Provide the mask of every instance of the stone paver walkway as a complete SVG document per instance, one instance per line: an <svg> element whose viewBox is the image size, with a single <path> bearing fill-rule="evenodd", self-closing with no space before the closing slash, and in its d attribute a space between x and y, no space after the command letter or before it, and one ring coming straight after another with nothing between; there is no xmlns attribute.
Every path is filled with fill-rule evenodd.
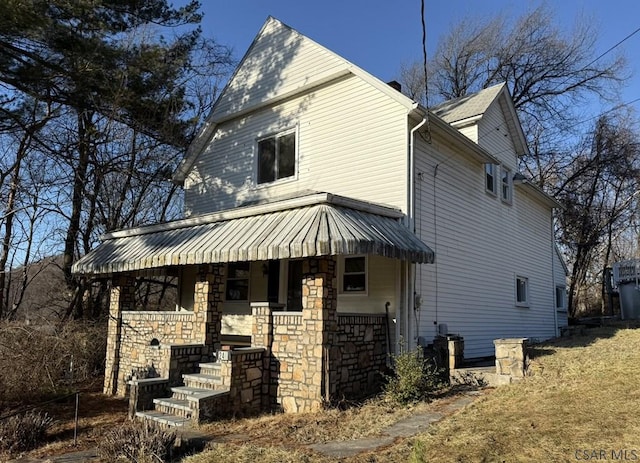
<svg viewBox="0 0 640 463"><path fill-rule="evenodd" d="M405 438L413 436L425 431L431 424L469 405L481 395L482 391L472 391L461 394L437 411L415 413L387 428L381 436L343 441L334 441L312 445L308 447L329 457L340 458L350 457L363 452L370 452L393 443L398 438ZM97 454L95 448L90 450L75 452L44 459L29 459L25 458L10 461L7 463L88 463L97 461ZM207 438L205 436L195 434L189 437Z"/></svg>
<svg viewBox="0 0 640 463"><path fill-rule="evenodd" d="M382 436L344 441L334 441L308 446L312 449L331 457L338 458L350 457L362 452L370 452L393 443L399 437L404 438L413 436L425 431L431 424L440 420L444 417L467 406L477 399L481 393L476 391L464 393L446 405L439 411L416 413L398 422L386 429Z"/></svg>

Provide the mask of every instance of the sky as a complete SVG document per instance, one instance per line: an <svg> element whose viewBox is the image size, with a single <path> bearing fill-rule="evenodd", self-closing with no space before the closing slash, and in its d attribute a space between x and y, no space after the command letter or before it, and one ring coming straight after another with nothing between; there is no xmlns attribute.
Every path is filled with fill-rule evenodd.
<svg viewBox="0 0 640 463"><path fill-rule="evenodd" d="M315 0L201 0L204 17L202 25L205 36L214 38L217 42L232 47L236 60L241 58L269 15L273 16L384 81L398 79L401 64L422 59L422 32L420 18L420 0ZM600 34L594 57L604 52L640 27L640 3L636 0L564 0L547 2L561 28L571 29L581 14L593 21ZM439 38L461 19L467 17L492 17L500 11L515 17L539 5L540 1L510 0L425 0L425 16L427 31L427 53L432 57ZM640 31L616 49L625 51L629 62L629 70L633 75L621 97L624 104L640 97ZM594 113L608 109L613 105L592 101L589 111ZM640 101L633 105L636 110L640 110ZM174 5L178 6L185 1L175 1Z"/></svg>

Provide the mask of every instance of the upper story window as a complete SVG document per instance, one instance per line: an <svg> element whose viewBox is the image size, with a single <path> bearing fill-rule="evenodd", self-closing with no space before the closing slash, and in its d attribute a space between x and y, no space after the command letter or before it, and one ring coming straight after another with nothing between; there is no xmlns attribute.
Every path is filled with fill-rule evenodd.
<svg viewBox="0 0 640 463"><path fill-rule="evenodd" d="M501 169L501 200L507 203L512 203L513 193L513 177L511 171L503 166Z"/></svg>
<svg viewBox="0 0 640 463"><path fill-rule="evenodd" d="M484 165L485 167L485 187L486 191L494 195L497 193L496 169L496 165L488 163Z"/></svg>
<svg viewBox="0 0 640 463"><path fill-rule="evenodd" d="M294 130L265 138L258 141L258 161L257 184L263 184L294 176L296 171L296 134Z"/></svg>

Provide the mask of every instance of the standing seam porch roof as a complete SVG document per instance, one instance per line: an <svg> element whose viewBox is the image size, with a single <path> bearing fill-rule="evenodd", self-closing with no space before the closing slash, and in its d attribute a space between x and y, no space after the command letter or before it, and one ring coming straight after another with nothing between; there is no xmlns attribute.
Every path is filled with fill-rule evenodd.
<svg viewBox="0 0 640 463"><path fill-rule="evenodd" d="M344 203L370 205L374 210L377 206L327 194L313 196L304 206L243 216L227 219L214 215L208 220L191 219L107 234L103 243L73 265L73 273L101 275L171 266L339 255L370 254L412 261L418 263L434 263L434 252L405 227L394 214L379 214L339 204ZM337 197L347 201L336 201Z"/></svg>

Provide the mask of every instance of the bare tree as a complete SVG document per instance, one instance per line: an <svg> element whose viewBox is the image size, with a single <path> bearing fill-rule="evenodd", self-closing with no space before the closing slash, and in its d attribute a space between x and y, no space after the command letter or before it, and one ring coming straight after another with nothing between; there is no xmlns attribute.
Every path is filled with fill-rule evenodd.
<svg viewBox="0 0 640 463"><path fill-rule="evenodd" d="M605 269L622 256L615 254L615 238L632 224L632 218L638 207L637 193L640 186L640 143L628 119L621 116L609 115L598 120L593 131L585 140L582 150L577 153L562 182L558 188L557 195L566 208L559 213L560 231L559 236L572 261L571 279L569 290L569 303L570 315L577 316L580 307L592 306L604 311L604 282L602 278ZM585 303L585 294L589 294L591 301ZM598 291L588 289L598 287Z"/></svg>

